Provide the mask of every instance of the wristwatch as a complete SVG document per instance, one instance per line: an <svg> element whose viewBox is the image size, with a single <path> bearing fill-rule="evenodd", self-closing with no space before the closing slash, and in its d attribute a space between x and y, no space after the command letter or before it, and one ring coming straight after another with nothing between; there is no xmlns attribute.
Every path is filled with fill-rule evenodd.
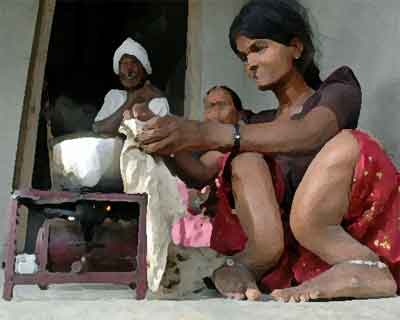
<svg viewBox="0 0 400 320"><path fill-rule="evenodd" d="M239 124L234 124L233 127L234 127L233 134L233 145L232 152L235 153L239 153L240 151L240 141L241 137L240 132L240 128Z"/></svg>

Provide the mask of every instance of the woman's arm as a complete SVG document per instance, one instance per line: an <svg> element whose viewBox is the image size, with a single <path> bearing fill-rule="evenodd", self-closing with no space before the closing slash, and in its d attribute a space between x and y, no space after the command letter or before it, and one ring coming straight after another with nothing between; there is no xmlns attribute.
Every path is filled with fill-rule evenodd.
<svg viewBox="0 0 400 320"><path fill-rule="evenodd" d="M337 133L339 129L335 113L327 107L317 106L303 118L298 120L278 120L266 123L243 125L239 128L241 132L240 151L245 152L274 153L306 153L322 145ZM150 153L171 154L181 150L211 150L228 151L233 148L233 126L214 122L205 122L191 121L175 117L151 119L144 129L143 133L138 136L138 140L141 144L144 150Z"/></svg>
<svg viewBox="0 0 400 320"><path fill-rule="evenodd" d="M338 133L339 129L336 117L334 112L328 108L322 107L316 107L303 118L294 120L279 120L267 123L250 125L242 127L241 140L241 151L255 151L263 153L296 153L300 154L315 150L323 145L330 139Z"/></svg>
<svg viewBox="0 0 400 320"><path fill-rule="evenodd" d="M199 188L203 187L208 184L215 178L219 171L219 159L223 154L218 151L209 151L200 157L200 159L194 157L191 152L187 151L182 151L175 154L174 159L174 168L179 177L186 183L195 187Z"/></svg>

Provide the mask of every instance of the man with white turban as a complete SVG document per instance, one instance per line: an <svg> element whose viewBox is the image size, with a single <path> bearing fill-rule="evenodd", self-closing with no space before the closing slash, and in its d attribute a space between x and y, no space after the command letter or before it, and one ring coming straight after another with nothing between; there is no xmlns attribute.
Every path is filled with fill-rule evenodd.
<svg viewBox="0 0 400 320"><path fill-rule="evenodd" d="M153 116L166 116L169 112L169 108L167 100L163 95L161 91L151 84L148 78L152 71L151 65L146 51L142 45L130 38L127 38L116 51L113 58L113 67L115 74L119 76L120 81L125 90L111 89L105 97L103 105L97 115L93 127L93 132L114 135L118 135L118 129L123 120L124 114L143 121L147 120Z"/></svg>
<svg viewBox="0 0 400 320"><path fill-rule="evenodd" d="M171 239L170 233L173 223L183 216L186 211L179 188L179 180L169 171L162 158L148 154L140 150L135 140L136 136L146 121L156 116L165 116L170 112L167 100L160 91L147 80L152 71L146 50L138 43L128 37L115 52L113 62L114 71L119 77L121 83L125 90L110 90L105 97L103 106L97 115L93 127L94 132L115 135L119 133L126 135L120 157L120 168L125 193L132 194L139 193L148 195L146 222L147 250L147 275L148 287L154 292L158 290L166 267L168 250Z"/></svg>

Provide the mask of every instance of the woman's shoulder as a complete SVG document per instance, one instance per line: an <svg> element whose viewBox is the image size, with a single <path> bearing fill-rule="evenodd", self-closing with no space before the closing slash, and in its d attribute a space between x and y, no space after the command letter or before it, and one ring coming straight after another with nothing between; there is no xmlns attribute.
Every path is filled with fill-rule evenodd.
<svg viewBox="0 0 400 320"><path fill-rule="evenodd" d="M317 107L323 107L328 108L335 113L338 123L339 128L356 128L357 126L360 113L362 100L362 96L360 84L351 68L347 66L342 66L331 73L325 80L317 91L305 104L302 113L303 116Z"/></svg>
<svg viewBox="0 0 400 320"><path fill-rule="evenodd" d="M312 99L309 100L311 104L343 105L343 104L347 105L350 103L355 106L361 107L362 93L360 84L352 69L347 66L342 66L333 71L323 82Z"/></svg>
<svg viewBox="0 0 400 320"><path fill-rule="evenodd" d="M352 88L357 91L361 91L361 86L354 72L350 67L345 65L338 68L331 72L321 85L318 91L322 91L329 90L336 88L343 88L345 87Z"/></svg>

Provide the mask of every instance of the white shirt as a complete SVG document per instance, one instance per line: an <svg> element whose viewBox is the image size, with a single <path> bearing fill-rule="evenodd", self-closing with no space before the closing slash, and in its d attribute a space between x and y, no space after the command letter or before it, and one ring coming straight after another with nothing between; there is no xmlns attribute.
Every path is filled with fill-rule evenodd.
<svg viewBox="0 0 400 320"><path fill-rule="evenodd" d="M127 91L123 90L112 89L105 95L104 102L100 110L96 116L94 121L97 122L105 119L109 117L114 113L126 102L127 98ZM164 97L159 98L154 98L150 101L149 105L149 109L157 116L166 116L169 112L169 107L168 100Z"/></svg>

